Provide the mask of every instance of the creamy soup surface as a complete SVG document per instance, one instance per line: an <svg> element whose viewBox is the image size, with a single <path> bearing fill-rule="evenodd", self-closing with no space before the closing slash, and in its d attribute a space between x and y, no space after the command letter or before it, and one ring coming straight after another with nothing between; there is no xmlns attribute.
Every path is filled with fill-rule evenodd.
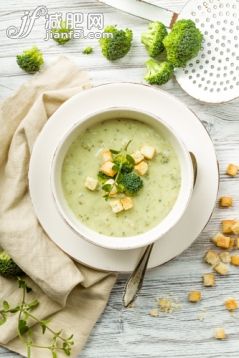
<svg viewBox="0 0 239 358"><path fill-rule="evenodd" d="M78 219L85 225L99 233L109 236L131 236L143 233L159 224L166 216L172 208L177 198L179 192L181 180L179 160L173 148L167 139L163 137L161 133L150 126L137 120L127 119L110 119L92 126L79 135L69 148L64 160L62 170L62 183L64 195L69 207ZM153 159L149 161L149 170L147 174L142 177L144 183L143 187L133 198L134 207L130 210L121 212L117 214L113 213L109 204L103 197L102 189L90 192L84 185L87 176L97 178L97 174L101 163L100 152L103 148L112 149L121 149L129 140L132 140L128 148L129 154L140 149L142 145L146 144L156 147L157 153Z"/></svg>

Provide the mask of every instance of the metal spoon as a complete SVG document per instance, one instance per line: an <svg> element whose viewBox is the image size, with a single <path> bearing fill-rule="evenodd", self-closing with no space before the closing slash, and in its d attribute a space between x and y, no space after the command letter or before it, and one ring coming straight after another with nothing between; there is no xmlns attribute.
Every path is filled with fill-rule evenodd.
<svg viewBox="0 0 239 358"><path fill-rule="evenodd" d="M130 276L126 283L122 299L124 307L129 307L135 300L143 284L144 279L149 260L154 244L154 242L146 247L136 267ZM195 156L191 151L190 154L192 162L192 163L194 175L194 187L195 187L197 176L197 162Z"/></svg>

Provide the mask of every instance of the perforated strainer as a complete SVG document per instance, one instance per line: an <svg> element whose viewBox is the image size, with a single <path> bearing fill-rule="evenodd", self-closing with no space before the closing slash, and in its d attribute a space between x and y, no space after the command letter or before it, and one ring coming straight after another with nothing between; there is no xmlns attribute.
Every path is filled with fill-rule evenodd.
<svg viewBox="0 0 239 358"><path fill-rule="evenodd" d="M177 19L192 19L204 35L203 47L198 56L190 61L185 68L176 70L175 73L177 80L181 87L189 94L199 100L212 103L219 103L229 101L239 96L239 0L189 0L179 15L149 3L151 0L100 0L119 9L152 21L161 21L170 28Z"/></svg>

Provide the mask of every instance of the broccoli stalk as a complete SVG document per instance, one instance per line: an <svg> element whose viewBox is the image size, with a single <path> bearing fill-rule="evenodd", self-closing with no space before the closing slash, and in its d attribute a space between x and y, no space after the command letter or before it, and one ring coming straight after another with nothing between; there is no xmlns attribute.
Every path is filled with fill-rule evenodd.
<svg viewBox="0 0 239 358"><path fill-rule="evenodd" d="M160 63L156 61L153 59L149 59L146 63L147 69L147 73L145 77L145 79L148 83L153 84L161 85L166 83L172 76L174 71L174 67L173 66L170 62L166 61Z"/></svg>
<svg viewBox="0 0 239 358"><path fill-rule="evenodd" d="M151 57L157 57L164 49L163 40L167 34L168 33L166 28L164 24L160 22L151 22L153 23L149 23L147 31L143 33L141 37L141 41L145 46L146 49L148 53Z"/></svg>
<svg viewBox="0 0 239 358"><path fill-rule="evenodd" d="M121 58L125 56L129 51L130 50L133 36L132 30L128 29L123 30L119 30L116 26L107 26L104 30L103 36L99 41L101 47L102 53L108 60L113 61Z"/></svg>
<svg viewBox="0 0 239 358"><path fill-rule="evenodd" d="M69 41L71 40L73 33L73 29L68 26L66 21L61 21L60 24L61 25L57 28L52 28L51 31L53 39L58 43L58 44L63 45Z"/></svg>
<svg viewBox="0 0 239 358"><path fill-rule="evenodd" d="M31 49L23 51L23 53L19 55L16 56L17 62L17 63L21 69L22 69L28 73L34 73L40 70L41 66L44 64L44 60L42 52L36 47L35 46L31 48Z"/></svg>
<svg viewBox="0 0 239 358"><path fill-rule="evenodd" d="M5 251L1 251L3 252L0 252L0 275L7 278L19 276L23 275L24 273L11 258Z"/></svg>
<svg viewBox="0 0 239 358"><path fill-rule="evenodd" d="M167 60L172 63L174 67L183 67L186 65L187 61L191 59L197 55L201 48L202 44L203 36L201 32L197 28L192 20L178 20L174 25L171 32L163 39L163 43L165 47L167 54Z"/></svg>

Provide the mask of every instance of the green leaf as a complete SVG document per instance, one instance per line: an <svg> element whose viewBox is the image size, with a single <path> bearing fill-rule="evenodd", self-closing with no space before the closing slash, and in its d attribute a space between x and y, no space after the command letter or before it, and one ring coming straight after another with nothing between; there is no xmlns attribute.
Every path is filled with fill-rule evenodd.
<svg viewBox="0 0 239 358"><path fill-rule="evenodd" d="M0 322L0 326L4 324L6 322L7 318L6 313L2 312L1 313Z"/></svg>
<svg viewBox="0 0 239 358"><path fill-rule="evenodd" d="M8 311L10 307L9 303L7 301L3 301L3 305L2 303L3 307L3 309L6 311Z"/></svg>
<svg viewBox="0 0 239 358"><path fill-rule="evenodd" d="M64 352L67 356L70 356L71 352L71 348L68 342L64 342L62 348Z"/></svg>
<svg viewBox="0 0 239 358"><path fill-rule="evenodd" d="M102 189L107 192L109 193L112 189L112 185L110 184L106 184L102 186Z"/></svg>
<svg viewBox="0 0 239 358"><path fill-rule="evenodd" d="M10 313L15 313L19 311L20 310L20 306L17 306L9 310Z"/></svg>
<svg viewBox="0 0 239 358"><path fill-rule="evenodd" d="M120 152L120 151L112 149L110 149L110 152L113 154L119 154Z"/></svg>
<svg viewBox="0 0 239 358"><path fill-rule="evenodd" d="M50 321L51 320L41 320L40 324L42 329L42 332L44 335L47 328L47 326Z"/></svg>
<svg viewBox="0 0 239 358"><path fill-rule="evenodd" d="M22 335L26 333L27 331L28 333L29 327L27 326L27 322L24 320L19 320L18 325L18 330L20 335Z"/></svg>
<svg viewBox="0 0 239 358"><path fill-rule="evenodd" d="M127 153L126 158L130 164L134 165L135 163L134 159L133 158L133 157L128 154Z"/></svg>
<svg viewBox="0 0 239 358"><path fill-rule="evenodd" d="M120 167L118 164L114 164L112 167L113 170L117 172L119 171Z"/></svg>
<svg viewBox="0 0 239 358"><path fill-rule="evenodd" d="M57 352L56 351L52 351L52 358L57 358Z"/></svg>
<svg viewBox="0 0 239 358"><path fill-rule="evenodd" d="M39 301L36 299L34 300L28 304L29 309L32 310L39 306Z"/></svg>

